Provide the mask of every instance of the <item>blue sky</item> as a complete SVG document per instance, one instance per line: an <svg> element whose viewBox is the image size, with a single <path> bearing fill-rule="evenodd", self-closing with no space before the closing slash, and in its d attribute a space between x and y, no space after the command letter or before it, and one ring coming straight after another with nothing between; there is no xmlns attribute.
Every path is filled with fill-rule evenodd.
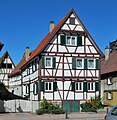
<svg viewBox="0 0 117 120"><path fill-rule="evenodd" d="M29 46L31 50L31 51L36 48L42 39L46 36L49 31L49 25L50 21L54 21L56 25L72 8L73 8L78 15L85 26L103 53L104 51L105 46L109 45L109 41L114 41L117 37L117 7L116 9L117 4L117 0L0 0L0 42L4 43L5 44L1 52L0 51L0 56L2 56L7 49L12 58L15 64L19 62L23 55L27 46Z"/></svg>

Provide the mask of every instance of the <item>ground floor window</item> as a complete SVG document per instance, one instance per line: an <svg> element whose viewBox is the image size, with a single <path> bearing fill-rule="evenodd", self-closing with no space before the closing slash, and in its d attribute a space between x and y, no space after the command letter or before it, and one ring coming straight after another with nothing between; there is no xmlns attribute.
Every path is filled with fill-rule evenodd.
<svg viewBox="0 0 117 120"><path fill-rule="evenodd" d="M88 91L94 91L95 89L95 83L91 82L89 82L88 85Z"/></svg>
<svg viewBox="0 0 117 120"><path fill-rule="evenodd" d="M45 89L46 91L50 91L53 90L53 86L52 82L45 82Z"/></svg>

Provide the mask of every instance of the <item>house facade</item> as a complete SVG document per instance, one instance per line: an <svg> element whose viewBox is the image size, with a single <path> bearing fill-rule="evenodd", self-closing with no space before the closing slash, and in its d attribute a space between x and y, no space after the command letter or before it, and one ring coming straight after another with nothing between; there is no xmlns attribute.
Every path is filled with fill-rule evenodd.
<svg viewBox="0 0 117 120"><path fill-rule="evenodd" d="M11 58L7 50L2 57L0 59L0 82L2 82L6 85L5 86L9 87L9 78L8 77L9 75L15 67L15 66L12 59Z"/></svg>
<svg viewBox="0 0 117 120"><path fill-rule="evenodd" d="M13 71L10 76L10 86L17 89L17 80L19 83L19 89L22 96L30 95L30 101L41 101L45 99L49 101L55 101L59 103L62 107L70 112L75 112L80 111L80 104L91 97L95 97L99 95L99 87L100 65L100 60L103 56L103 54L96 44L95 42L73 9L55 26L53 21L51 21L50 26L50 31L47 36L43 39L36 49L31 52L29 48L27 48L22 59L18 65Z"/></svg>
<svg viewBox="0 0 117 120"><path fill-rule="evenodd" d="M104 102L105 105L112 106L117 105L117 100L116 102L117 98L117 67L116 62L117 64L117 40L115 41L110 43L110 48L106 47L105 50L105 60L104 57L101 61L101 97L103 98Z"/></svg>

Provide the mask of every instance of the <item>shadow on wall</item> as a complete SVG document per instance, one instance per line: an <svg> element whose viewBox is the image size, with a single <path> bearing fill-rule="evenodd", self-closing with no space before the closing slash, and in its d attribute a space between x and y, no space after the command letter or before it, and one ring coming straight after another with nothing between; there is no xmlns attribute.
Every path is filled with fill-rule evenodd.
<svg viewBox="0 0 117 120"><path fill-rule="evenodd" d="M4 101L0 100L0 113L5 113Z"/></svg>

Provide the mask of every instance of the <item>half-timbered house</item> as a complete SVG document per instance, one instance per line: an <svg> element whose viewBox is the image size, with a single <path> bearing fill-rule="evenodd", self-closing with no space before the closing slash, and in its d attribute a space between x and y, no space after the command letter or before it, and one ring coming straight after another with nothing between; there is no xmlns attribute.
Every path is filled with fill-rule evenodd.
<svg viewBox="0 0 117 120"><path fill-rule="evenodd" d="M2 57L0 59L0 82L2 82L7 86L9 86L9 78L8 77L9 75L15 67L14 63L9 54L7 50Z"/></svg>
<svg viewBox="0 0 117 120"><path fill-rule="evenodd" d="M80 109L80 103L85 100L99 95L99 81L100 71L99 60L103 57L103 53L101 51L98 47L93 39L73 9L55 26L53 21L50 22L50 31L47 36L43 39L36 49L31 52L29 48L27 48L25 53L22 59L18 65L11 74L11 78L10 79L12 85L13 81L17 81L17 76L19 76L19 80L21 84L21 92L22 96L28 95L29 93L30 97L30 100L35 101L43 101L41 100L46 99L49 101L56 101L60 103L63 108L68 109L68 111L72 111L72 112L81 110Z"/></svg>

